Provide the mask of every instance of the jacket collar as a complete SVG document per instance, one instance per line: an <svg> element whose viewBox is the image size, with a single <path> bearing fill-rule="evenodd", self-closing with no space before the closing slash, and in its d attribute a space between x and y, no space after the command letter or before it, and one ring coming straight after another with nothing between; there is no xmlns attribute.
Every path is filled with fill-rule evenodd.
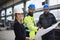
<svg viewBox="0 0 60 40"><path fill-rule="evenodd" d="M28 13L27 17L28 16L29 16L33 17L33 13Z"/></svg>
<svg viewBox="0 0 60 40"><path fill-rule="evenodd" d="M49 15L49 11L48 13L44 13L44 16L48 16Z"/></svg>

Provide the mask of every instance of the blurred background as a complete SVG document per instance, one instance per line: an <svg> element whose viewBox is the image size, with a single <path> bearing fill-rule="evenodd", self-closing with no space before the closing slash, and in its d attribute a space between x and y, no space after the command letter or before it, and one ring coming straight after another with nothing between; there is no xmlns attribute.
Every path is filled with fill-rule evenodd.
<svg viewBox="0 0 60 40"><path fill-rule="evenodd" d="M29 4L35 4L36 8L35 10L34 17L35 25L38 21L39 20L39 16L43 13L43 6L44 4L48 4L50 7L50 12L53 13L56 18L57 21L60 21L60 0L0 0L0 40L14 40L15 36L13 30L14 16L14 8L19 7L21 7L22 8L24 12L24 16L26 16ZM55 30L55 35L56 39L55 37L56 40L60 40L60 23L57 28L55 28L54 32Z"/></svg>

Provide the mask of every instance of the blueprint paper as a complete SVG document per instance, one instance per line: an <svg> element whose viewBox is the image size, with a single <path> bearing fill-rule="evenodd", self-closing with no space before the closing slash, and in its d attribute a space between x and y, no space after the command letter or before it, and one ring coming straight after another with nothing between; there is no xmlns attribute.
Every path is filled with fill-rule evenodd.
<svg viewBox="0 0 60 40"><path fill-rule="evenodd" d="M41 40L41 37L52 30L57 27L60 22L57 22L57 23L46 29L39 29L35 37L35 40Z"/></svg>

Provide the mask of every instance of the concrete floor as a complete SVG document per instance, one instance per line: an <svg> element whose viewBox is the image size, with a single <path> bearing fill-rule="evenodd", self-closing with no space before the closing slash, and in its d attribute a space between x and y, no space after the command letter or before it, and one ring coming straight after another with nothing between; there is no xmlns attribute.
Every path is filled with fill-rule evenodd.
<svg viewBox="0 0 60 40"><path fill-rule="evenodd" d="M13 30L7 30L3 31L0 31L0 40L14 40L15 36Z"/></svg>
<svg viewBox="0 0 60 40"><path fill-rule="evenodd" d="M0 31L0 40L14 40L15 38L14 31L12 30L5 30L5 29L2 31ZM57 27L56 29L58 29ZM59 27L59 29L60 29L60 28Z"/></svg>

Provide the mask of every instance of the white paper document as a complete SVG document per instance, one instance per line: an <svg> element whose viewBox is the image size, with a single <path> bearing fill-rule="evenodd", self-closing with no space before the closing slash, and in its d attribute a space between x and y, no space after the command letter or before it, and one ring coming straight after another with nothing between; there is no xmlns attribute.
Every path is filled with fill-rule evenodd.
<svg viewBox="0 0 60 40"><path fill-rule="evenodd" d="M58 26L59 22L57 22L57 23L46 29L39 29L35 37L35 40L41 40L41 37L52 30Z"/></svg>

